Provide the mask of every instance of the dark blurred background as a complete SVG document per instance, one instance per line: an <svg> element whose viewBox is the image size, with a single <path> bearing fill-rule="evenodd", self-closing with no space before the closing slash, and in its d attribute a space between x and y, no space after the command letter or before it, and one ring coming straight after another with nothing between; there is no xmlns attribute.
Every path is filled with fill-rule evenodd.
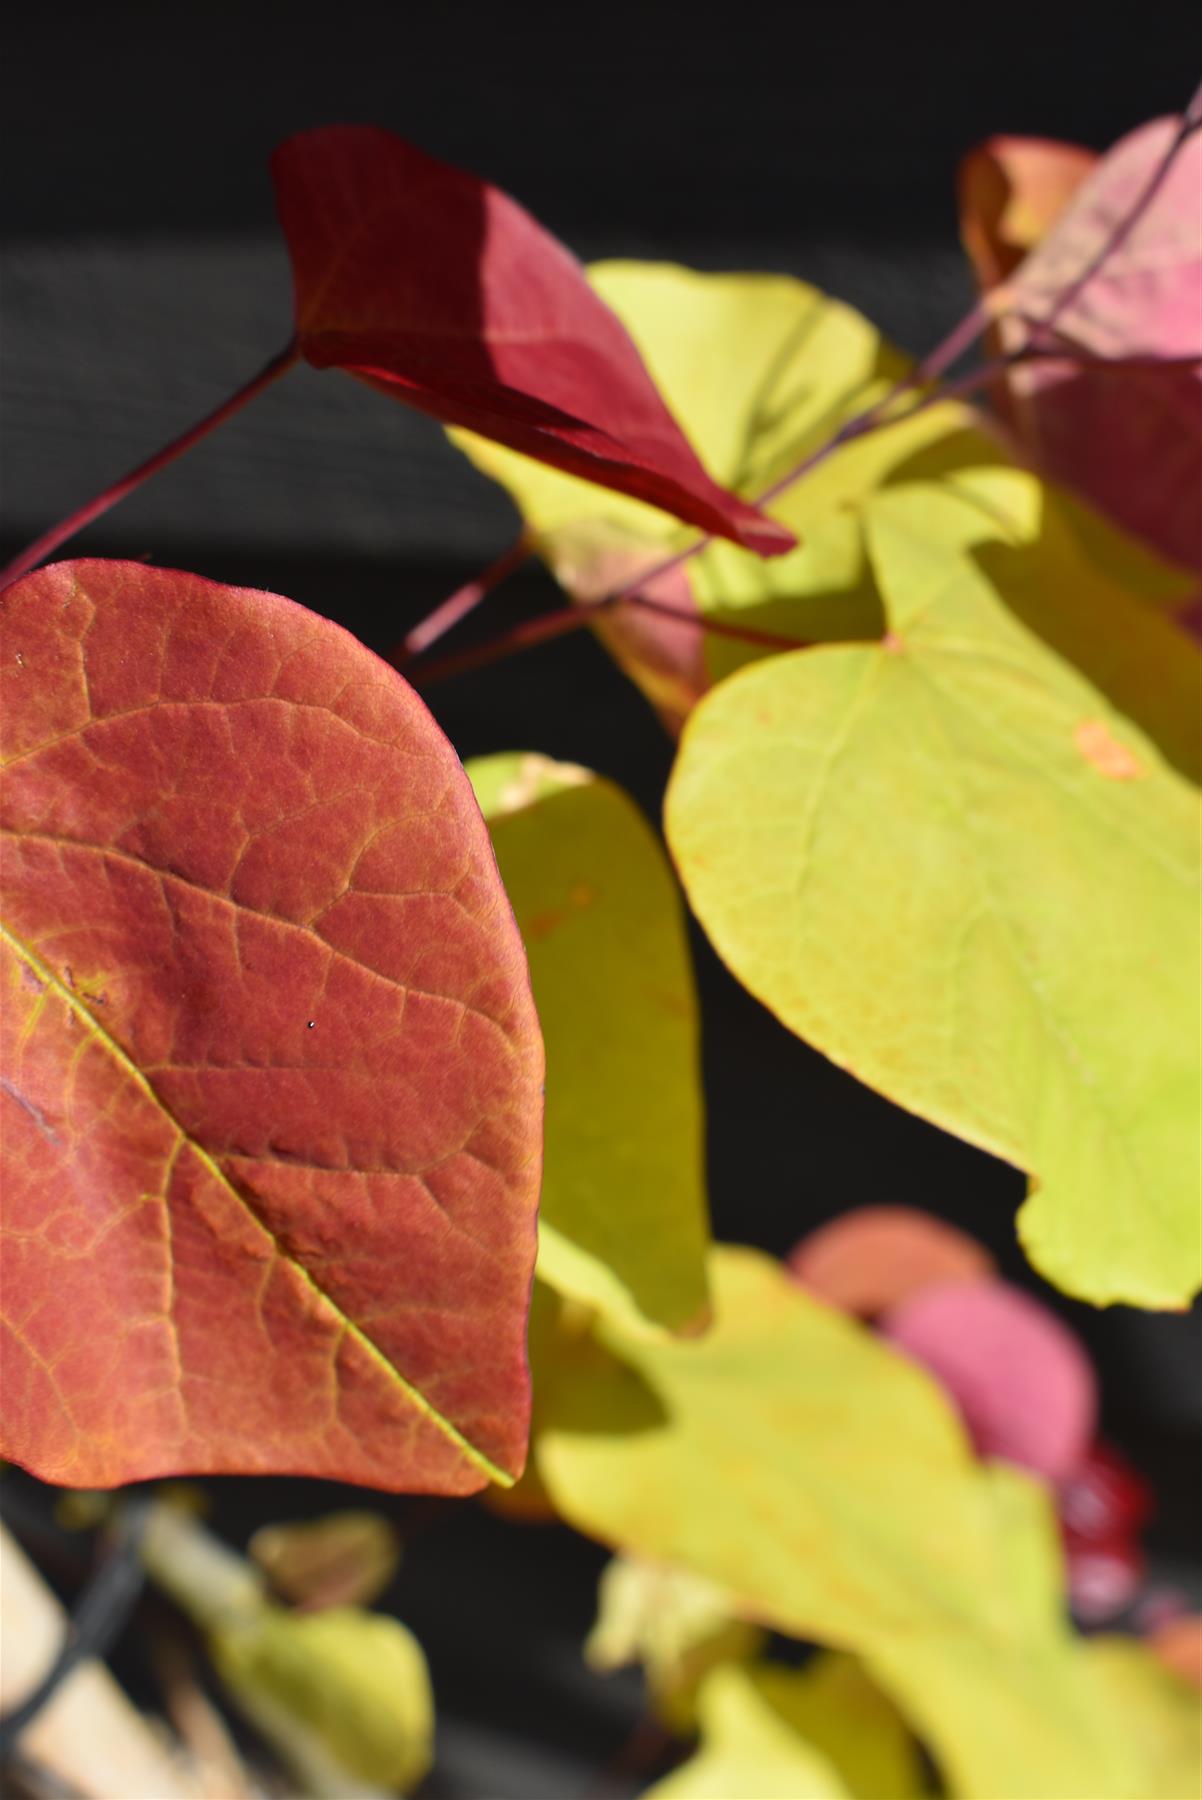
<svg viewBox="0 0 1202 1800"><path fill-rule="evenodd" d="M953 181L959 155L991 132L1038 133L1102 148L1139 122L1184 104L1202 61L1196 9L1168 0L1149 10L753 6L702 19L692 8L613 0L596 7L340 4L334 5L42 5L9 26L3 145L3 558L216 404L290 335L290 277L274 221L266 158L282 136L317 123L381 123L509 188L582 256L629 255L800 274L861 308L908 350L928 349L967 307L971 289L957 241ZM1199 1318L1092 1311L1052 1296L1028 1271L1013 1241L1020 1176L889 1106L790 1037L738 988L694 935L704 1006L713 1212L718 1234L783 1252L806 1227L852 1205L889 1199L927 1207L968 1226L994 1248L1007 1274L1051 1298L1087 1337L1103 1379L1106 1431L1152 1479L1160 1506L1150 1537L1156 1578L1196 1586L1201 1555L1192 1518L1200 1465ZM509 504L446 446L436 426L341 376L300 370L71 545L67 552L134 556L284 593L341 621L379 649L509 544L515 527ZM384 1501L412 1541L391 1600L427 1645L440 1702L441 1760L431 1796L585 1794L597 1769L618 1754L638 1708L633 1684L588 1682L578 1661L602 1553L557 1530L503 1526L477 1506ZM461 755L525 747L592 765L627 786L655 819L672 750L650 711L584 634L430 689L427 698ZM213 1483L219 1520L236 1540L261 1522L336 1505L340 1495L306 1482ZM550 580L532 570L487 603L491 625L556 603ZM16 1496L30 1530L40 1494L30 1482Z"/></svg>

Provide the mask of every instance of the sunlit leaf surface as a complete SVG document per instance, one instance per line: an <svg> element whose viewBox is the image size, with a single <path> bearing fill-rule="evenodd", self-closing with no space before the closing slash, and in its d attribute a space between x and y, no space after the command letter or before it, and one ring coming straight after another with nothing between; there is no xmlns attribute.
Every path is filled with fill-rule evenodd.
<svg viewBox="0 0 1202 1800"><path fill-rule="evenodd" d="M790 547L789 532L713 482L673 418L621 322L590 288L577 259L508 195L475 176L440 162L392 133L364 126L339 126L301 133L277 148L272 163L277 205L293 263L298 350L314 366L344 368L394 398L608 488L638 496L705 530L729 536L767 555Z"/></svg>
<svg viewBox="0 0 1202 1800"><path fill-rule="evenodd" d="M1046 1496L1023 1475L977 1464L947 1402L924 1374L853 1321L803 1294L776 1263L754 1251L719 1248L712 1262L715 1323L699 1340L654 1341L599 1324L592 1339L567 1331L536 1362L538 1466L557 1508L569 1522L628 1553L681 1565L721 1585L741 1612L791 1635L856 1650L971 1800L1045 1800L1049 1792L1079 1800L1124 1800L1131 1763L1126 1739L1110 1723L1063 1621L1062 1577L1053 1517Z"/></svg>
<svg viewBox="0 0 1202 1800"><path fill-rule="evenodd" d="M1028 552L973 543L979 500L920 486L878 497L871 507L871 547L888 608L888 634L875 646L826 647L771 659L721 686L691 718L668 795L667 834L691 900L716 947L740 979L802 1037L892 1099L1027 1170L1034 1179L1019 1231L1034 1264L1066 1290L1094 1301L1180 1307L1199 1286L1202 1251L1198 1227L1199 879L1197 791L1172 768L1147 730L1183 763L1196 748L1197 656L1160 618L1102 587L1023 585ZM1095 679L1087 680L1057 654L1072 646Z"/></svg>
<svg viewBox="0 0 1202 1800"><path fill-rule="evenodd" d="M408 685L342 630L285 600L129 563L79 562L37 571L3 595L4 1211L4 1453L51 1480L96 1486L180 1471L299 1472L396 1488L470 1491L521 1471L529 1416L525 1334L540 1157L542 1051L522 948L470 786L451 748Z"/></svg>
<svg viewBox="0 0 1202 1800"><path fill-rule="evenodd" d="M477 759L468 769L492 832L500 869L527 948L534 992L547 1047L546 1129L538 1271L557 1290L630 1320L686 1331L704 1326L708 1308L705 1267L707 1232L697 1007L680 900L663 849L635 804L619 788L583 769L527 753Z"/></svg>

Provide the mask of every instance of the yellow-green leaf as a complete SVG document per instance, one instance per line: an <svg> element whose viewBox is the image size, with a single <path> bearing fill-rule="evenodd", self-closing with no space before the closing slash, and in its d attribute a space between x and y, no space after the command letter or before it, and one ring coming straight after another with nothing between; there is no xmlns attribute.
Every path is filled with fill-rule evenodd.
<svg viewBox="0 0 1202 1800"><path fill-rule="evenodd" d="M1184 755L1184 707L1200 663L1183 637L1166 647L1157 615L1131 606L1117 623L1101 591L1011 584L1002 547L979 544L980 497L922 485L876 497L869 510L870 539L890 629L878 645L821 648L771 659L722 684L691 717L668 794L667 834L691 901L718 951L748 988L800 1035L893 1100L1029 1171L1033 1184L1018 1227L1032 1262L1063 1289L1093 1301L1183 1306L1202 1281L1197 1120L1200 1028L1198 797L1146 731ZM1087 638L1082 604L1097 602L1090 682L1052 646ZM1118 692L1146 732L1108 698Z"/></svg>
<svg viewBox="0 0 1202 1800"><path fill-rule="evenodd" d="M640 1338L600 1321L592 1338L562 1336L536 1375L536 1453L541 1477L560 1513L578 1528L641 1557L678 1563L723 1586L741 1612L790 1634L852 1650L913 1719L969 1800L1047 1800L1047 1794L1125 1800L1127 1753L1088 1681L1062 1618L1057 1554L1047 1497L1016 1471L1000 1476L976 1463L949 1405L931 1380L860 1325L805 1295L772 1260L756 1252L719 1247L711 1262L716 1317L708 1335L695 1341ZM1050 1768L1061 1786L1042 1786Z"/></svg>
<svg viewBox="0 0 1202 1800"><path fill-rule="evenodd" d="M1202 1702L1195 1688L1159 1663L1147 1646L1131 1638L1109 1636L1092 1639L1086 1648L1090 1670L1105 1704L1121 1719L1139 1757L1139 1783L1131 1800L1195 1800L1202 1791Z"/></svg>
<svg viewBox="0 0 1202 1800"><path fill-rule="evenodd" d="M433 1702L425 1660L416 1641L397 1620L346 1607L299 1615L268 1604L253 1616L216 1627L208 1639L216 1668L249 1716L261 1722L310 1787L342 1800L354 1792L353 1781L404 1793L428 1771L433 1755Z"/></svg>
<svg viewBox="0 0 1202 1800"><path fill-rule="evenodd" d="M304 1792L321 1800L371 1800L382 1790L408 1792L427 1772L433 1756L433 1700L425 1658L416 1640L396 1619L345 1605L310 1613L294 1613L265 1598L263 1573L219 1540L184 1508L159 1501L152 1505L141 1549L147 1570L204 1633L213 1662L234 1699L300 1781Z"/></svg>
<svg viewBox="0 0 1202 1800"><path fill-rule="evenodd" d="M932 1380L859 1324L803 1294L772 1259L754 1251L723 1246L710 1258L715 1317L709 1333L697 1340L644 1339L602 1320L591 1338L561 1339L535 1375L540 1398L535 1449L540 1472L560 1512L579 1527L640 1557L680 1564L727 1588L749 1614L806 1637L856 1646L882 1633L977 1623L995 1613L998 1630L1008 1629L1013 1603L993 1579L998 1551L994 1502L954 1412Z"/></svg>
<svg viewBox="0 0 1202 1800"><path fill-rule="evenodd" d="M669 264L608 261L589 268L590 282L628 327L666 400L708 466L740 493L757 493L826 441L844 422L883 397L906 370L906 360L855 310L790 276L702 273ZM862 497L900 468L932 469L990 463L1000 455L961 407L947 404L841 450L828 463L766 508L803 537L803 547L771 562L712 544L683 571L645 591L714 618L807 638L872 636L881 615L854 510ZM465 432L450 434L480 468L510 491L540 552L569 593L587 602L625 583L695 536L666 514L576 480ZM711 679L765 653L763 647L668 624L626 608L597 622L603 637L627 669L662 707L681 716Z"/></svg>
<svg viewBox="0 0 1202 1800"><path fill-rule="evenodd" d="M705 1260L708 1239L696 999L679 897L661 846L634 803L614 785L578 767L518 754L478 759L467 768L491 830L500 869L524 939L547 1052L544 1178L540 1213L539 1274L558 1291L634 1323L681 1331L702 1328L708 1313Z"/></svg>
<svg viewBox="0 0 1202 1800"><path fill-rule="evenodd" d="M698 1700L703 1746L688 1762L646 1792L644 1800L750 1800L848 1800L852 1794L828 1759L808 1744L764 1694L755 1676L747 1669L729 1663L712 1671L703 1683Z"/></svg>
<svg viewBox="0 0 1202 1800"><path fill-rule="evenodd" d="M708 467L731 489L755 495L830 440L839 427L882 398L907 370L907 361L855 310L801 282L780 275L706 274L667 264L608 262L592 266L589 280L628 327L658 385ZM767 508L801 538L800 549L767 561L725 543L712 543L686 566L644 589L652 596L713 620L809 641L865 639L878 635L883 608L864 543L861 509L867 497L887 484L1010 466L1008 457L971 411L947 401L842 447ZM451 434L479 467L509 489L538 548L568 592L583 602L613 591L692 539L667 515L557 472L465 432ZM679 720L711 681L771 652L765 647L623 607L598 617L598 630L622 663L663 711ZM1187 591L1183 578L1074 503L1056 499L1094 574L1168 602Z"/></svg>
<svg viewBox="0 0 1202 1800"><path fill-rule="evenodd" d="M824 1652L814 1657L800 1672L764 1665L752 1672L762 1698L835 1767L853 1800L912 1800L928 1791L914 1739L897 1710L868 1675L857 1658L838 1652Z"/></svg>

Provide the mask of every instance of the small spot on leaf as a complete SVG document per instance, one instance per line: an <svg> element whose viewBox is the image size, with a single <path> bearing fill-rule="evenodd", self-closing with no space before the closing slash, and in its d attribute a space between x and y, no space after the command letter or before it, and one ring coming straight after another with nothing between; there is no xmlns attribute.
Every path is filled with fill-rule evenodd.
<svg viewBox="0 0 1202 1800"><path fill-rule="evenodd" d="M1081 753L1106 779L1122 781L1136 779L1141 773L1141 767L1129 749L1114 738L1106 724L1100 720L1086 720L1079 725L1074 735L1074 742Z"/></svg>

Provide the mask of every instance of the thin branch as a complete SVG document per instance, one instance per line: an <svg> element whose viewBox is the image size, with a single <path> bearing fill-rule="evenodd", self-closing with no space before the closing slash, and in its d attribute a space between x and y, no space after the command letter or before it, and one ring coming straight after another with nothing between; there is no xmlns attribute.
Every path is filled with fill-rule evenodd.
<svg viewBox="0 0 1202 1800"><path fill-rule="evenodd" d="M514 544L475 578L459 588L421 620L384 657L399 670L423 653L471 612L486 596L526 562L534 550L528 534L524 530Z"/></svg>
<svg viewBox="0 0 1202 1800"><path fill-rule="evenodd" d="M767 631L700 614L687 608L643 594L611 596L590 604L585 603L579 609L587 615L594 615L601 611L626 606L660 615L710 634L783 651L811 647L809 641Z"/></svg>
<svg viewBox="0 0 1202 1800"><path fill-rule="evenodd" d="M523 621L481 644L423 665L405 676L419 690L443 680L490 665L511 655L567 634L589 624L596 607L571 604L532 619Z"/></svg>
<svg viewBox="0 0 1202 1800"><path fill-rule="evenodd" d="M1202 127L1202 84L1198 85L1183 114L1174 137L1134 203L1115 224L1107 238L1077 277L1058 295L1046 317L1038 322L1045 328L1051 328L1079 297L1084 288L1092 281L1106 261L1123 245L1143 218L1160 190L1181 150L1190 137Z"/></svg>
<svg viewBox="0 0 1202 1800"><path fill-rule="evenodd" d="M189 429L40 536L0 572L0 587L6 586L38 565L77 533L131 493L144 482L186 452L284 374L298 360L299 352L292 342L285 349L273 356L255 376Z"/></svg>
<svg viewBox="0 0 1202 1800"><path fill-rule="evenodd" d="M406 672L413 685L420 688L484 667L595 622L597 617L620 606L651 612L707 633L781 651L810 648L810 641L773 633L696 612L640 591L650 581L696 556L712 539L705 536L672 558L650 567L621 589L591 602L577 602L518 624L477 646ZM1011 369L1024 363L1057 361L1123 372L1163 365L1167 358L1103 359L1071 352L1025 346L966 372L955 380L923 392L914 404L883 418L878 407L863 412L800 464L770 492L777 493L817 467L842 443L910 419L947 400L964 397L987 387ZM1173 359L1172 366L1195 366L1197 359ZM892 391L886 399L891 405L897 394Z"/></svg>

